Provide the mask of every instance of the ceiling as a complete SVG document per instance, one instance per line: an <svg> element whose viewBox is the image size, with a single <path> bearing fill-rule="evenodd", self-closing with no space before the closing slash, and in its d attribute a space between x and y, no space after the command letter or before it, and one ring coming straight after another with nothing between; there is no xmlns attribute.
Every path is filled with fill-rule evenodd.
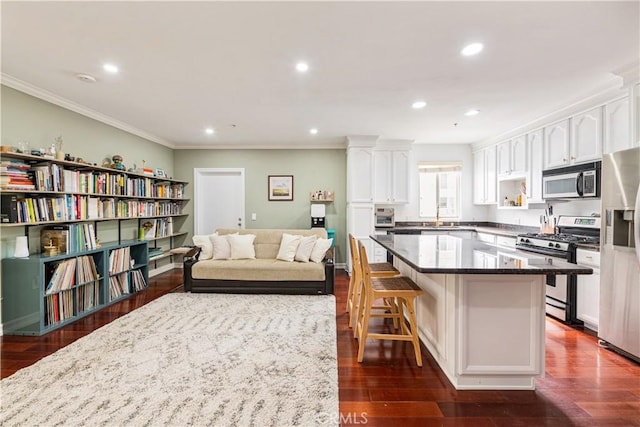
<svg viewBox="0 0 640 427"><path fill-rule="evenodd" d="M480 2L2 2L2 83L78 108L130 131L175 148L236 147L343 147L346 135L373 135L391 139L407 139L422 143L472 143L506 132L590 95L622 83L613 72L637 63L640 50L639 2ZM483 42L484 50L476 56L464 57L459 51L470 42ZM101 66L107 61L120 66L116 75L106 73ZM294 68L300 59L309 63L309 71L301 75ZM79 72L94 76L98 82L87 83L75 78ZM419 99L428 102L424 109L411 109L411 104ZM472 107L480 110L480 114L470 118L463 114ZM206 127L216 128L212 136L203 132ZM319 129L316 135L309 134L311 128Z"/></svg>

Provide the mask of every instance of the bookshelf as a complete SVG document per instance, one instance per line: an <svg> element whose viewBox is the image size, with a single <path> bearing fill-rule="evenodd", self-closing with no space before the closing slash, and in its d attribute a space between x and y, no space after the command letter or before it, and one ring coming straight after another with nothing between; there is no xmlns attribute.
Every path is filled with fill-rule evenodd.
<svg viewBox="0 0 640 427"><path fill-rule="evenodd" d="M107 245L95 249L50 256L39 254L31 255L27 258L6 258L2 260L2 302L3 332L8 335L41 335L75 321L145 288L148 283L148 242L138 240ZM110 286L112 280L125 285L117 295L112 292Z"/></svg>
<svg viewBox="0 0 640 427"><path fill-rule="evenodd" d="M151 275L173 268L174 258L180 257L170 253L171 249L183 245L188 232L179 231L187 215L182 213L184 205L190 201L184 197L184 187L189 182L81 163L47 158L25 154L4 152L0 154L2 165L0 193L2 204L0 227L24 227L27 236L38 233L46 226L79 223L91 223L97 240L118 243L131 239L148 240L150 248L161 250L164 257L153 256ZM139 231L145 223L152 223L159 233L152 235L140 235ZM115 222L115 234L111 231Z"/></svg>

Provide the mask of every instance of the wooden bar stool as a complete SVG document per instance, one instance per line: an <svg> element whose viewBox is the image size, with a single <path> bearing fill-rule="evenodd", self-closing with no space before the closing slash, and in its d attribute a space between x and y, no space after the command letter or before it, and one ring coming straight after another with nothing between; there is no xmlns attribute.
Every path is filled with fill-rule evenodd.
<svg viewBox="0 0 640 427"><path fill-rule="evenodd" d="M349 315L349 327L353 326L355 317L357 319L359 296L362 289L362 274L361 263L358 251L357 241L353 235L349 234L350 255L351 259L352 271L350 279L349 286L346 310ZM372 271L371 275L376 278L387 277L392 277L401 274L398 270L394 268L391 263L374 263L369 265ZM387 310L391 309L389 302L386 306L376 306L377 309L383 309Z"/></svg>
<svg viewBox="0 0 640 427"><path fill-rule="evenodd" d="M359 341L358 362L362 362L364 357L364 348L367 339L380 339L409 341L413 344L417 365L422 367L422 360L419 339L417 333L417 325L415 311L415 301L417 297L425 293L416 283L404 276L400 276L389 278L372 278L364 245L359 243L359 252L363 277L363 290L360 296L360 308L355 327L356 336ZM369 333L369 320L373 317L392 317L398 321L400 325L398 333ZM396 301L396 309L389 313L372 313L373 303L379 299L391 300ZM405 310L409 323L408 328L405 321Z"/></svg>

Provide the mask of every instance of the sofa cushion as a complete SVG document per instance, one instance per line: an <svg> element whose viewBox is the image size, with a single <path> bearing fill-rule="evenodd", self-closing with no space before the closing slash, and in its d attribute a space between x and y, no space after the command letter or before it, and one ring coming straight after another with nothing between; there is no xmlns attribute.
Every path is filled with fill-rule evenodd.
<svg viewBox="0 0 640 427"><path fill-rule="evenodd" d="M242 260L210 260L200 261L192 265L192 278L197 279L230 280L261 281L325 281L325 272L323 264L309 263L295 263L272 259L244 259Z"/></svg>
<svg viewBox="0 0 640 427"><path fill-rule="evenodd" d="M309 262L309 258L318 238L316 235L312 235L310 236L305 236L301 238L300 243L296 251L295 258L294 256L295 261L304 262Z"/></svg>
<svg viewBox="0 0 640 427"><path fill-rule="evenodd" d="M229 235L220 236L216 233L211 236L212 250L212 256L211 258L219 260L224 259L231 259L231 248L228 239Z"/></svg>
<svg viewBox="0 0 640 427"><path fill-rule="evenodd" d="M326 253L331 246L334 239L327 239L319 238L316 242L311 253L310 257L310 261L317 263L322 262Z"/></svg>
<svg viewBox="0 0 640 427"><path fill-rule="evenodd" d="M231 251L231 259L255 259L255 252L254 245L255 235L251 234L237 235L239 234L232 234L228 236L228 239Z"/></svg>
<svg viewBox="0 0 640 427"><path fill-rule="evenodd" d="M290 262L294 261L294 258L302 237L303 236L283 233L281 242L279 250L276 259L284 261Z"/></svg>
<svg viewBox="0 0 640 427"><path fill-rule="evenodd" d="M194 235L192 238L194 244L201 249L200 256L199 254L199 259L205 260L207 259L211 259L213 255L213 246L211 240L212 235Z"/></svg>
<svg viewBox="0 0 640 427"><path fill-rule="evenodd" d="M327 235L326 230L322 228L314 228L312 229L260 229L218 229L217 232L220 235L226 235L234 233L245 234L254 234L256 237L254 244L257 259L276 259L280 246L283 233L305 236L314 235L326 239Z"/></svg>

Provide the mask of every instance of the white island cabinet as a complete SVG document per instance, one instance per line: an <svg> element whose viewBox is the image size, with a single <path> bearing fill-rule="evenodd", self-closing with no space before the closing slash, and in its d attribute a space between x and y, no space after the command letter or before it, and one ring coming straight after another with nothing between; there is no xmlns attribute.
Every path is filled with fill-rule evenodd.
<svg viewBox="0 0 640 427"><path fill-rule="evenodd" d="M544 375L545 351L545 281L547 274L591 274L593 270L567 261L490 245L479 240L432 234L417 235L372 236L374 240L394 256L394 266L403 274L413 279L426 293L417 299L416 312L419 337L447 377L456 389L483 390L534 390L536 377Z"/></svg>

